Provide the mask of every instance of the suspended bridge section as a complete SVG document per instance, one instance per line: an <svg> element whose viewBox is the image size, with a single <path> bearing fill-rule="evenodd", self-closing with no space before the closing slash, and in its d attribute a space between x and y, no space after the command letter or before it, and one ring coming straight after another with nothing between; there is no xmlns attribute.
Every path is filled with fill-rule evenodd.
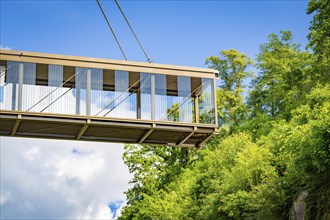
<svg viewBox="0 0 330 220"><path fill-rule="evenodd" d="M11 136L73 140L113 142L137 144L148 144L190 147L200 147L214 135L218 133L218 118L216 108L216 95L215 90L217 75L217 71L205 68L197 68L138 62L123 61L82 57L7 50L0 50L0 136Z"/></svg>

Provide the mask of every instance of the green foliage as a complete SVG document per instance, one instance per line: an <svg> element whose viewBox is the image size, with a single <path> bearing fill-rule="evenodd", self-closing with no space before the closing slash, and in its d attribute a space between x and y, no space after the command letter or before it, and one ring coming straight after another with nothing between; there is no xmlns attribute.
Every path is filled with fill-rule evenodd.
<svg viewBox="0 0 330 220"><path fill-rule="evenodd" d="M177 121L179 120L179 103L176 103L172 105L171 108L168 108L167 111L168 120Z"/></svg>
<svg viewBox="0 0 330 220"><path fill-rule="evenodd" d="M326 83L330 81L330 76L329 72L330 66L330 0L311 0L308 5L307 13L313 15L313 19L309 28L310 32L308 36L309 42L308 46L313 49L314 55L317 60L313 65L314 73L319 83Z"/></svg>
<svg viewBox="0 0 330 220"><path fill-rule="evenodd" d="M255 195L256 186L261 183L267 181L276 174L270 165L272 154L266 149L262 149L252 142L251 137L245 133L240 133L226 138L213 150L205 150L204 159L196 164L196 169L199 173L197 177L195 189L197 200L197 205L201 210L196 214L199 219L219 219L228 217L241 218L248 212L255 212L257 203Z"/></svg>
<svg viewBox="0 0 330 220"><path fill-rule="evenodd" d="M310 53L300 51L299 45L293 43L293 37L291 32L287 31L281 31L281 35L280 37L274 34L269 35L269 40L270 41L260 46L260 52L257 57L257 66L260 70L259 76L253 81L253 87L250 94L248 102L250 107L252 110L252 117L255 117L259 113L266 114L274 119L279 118L289 119L290 117L291 110L300 105L304 97L309 91L309 82L311 75L310 66L313 60L313 59Z"/></svg>
<svg viewBox="0 0 330 220"><path fill-rule="evenodd" d="M229 127L229 132L231 133L235 131L246 117L247 111L246 106L244 105L242 93L244 87L242 83L245 78L252 76L252 72L248 70L253 63L251 58L233 49L229 50L222 50L220 53L220 57L216 56L212 56L206 59L206 63L211 68L215 69L219 71L219 78L221 79L221 83L219 88L217 91L217 98L218 113L221 120L221 125Z"/></svg>
<svg viewBox="0 0 330 220"><path fill-rule="evenodd" d="M294 165L295 168L304 170L307 174L324 173L330 166L330 87L318 87L311 92L307 97L308 105L303 105L296 109L293 114L293 118L291 124L295 125L295 129L291 133L289 138L292 143L289 146L292 152L295 156Z"/></svg>
<svg viewBox="0 0 330 220"><path fill-rule="evenodd" d="M199 104L199 119L200 123L210 124L214 124L215 123L215 119L214 108L211 107L213 106L206 105L204 100L208 100L213 99L213 98L210 93L205 93L207 94L204 94L198 98ZM193 115L195 115L194 112Z"/></svg>
<svg viewBox="0 0 330 220"><path fill-rule="evenodd" d="M192 173L187 170L179 176L176 180L170 184L164 189L160 190L149 196L146 196L141 206L140 210L142 210L148 218L155 219L194 219L189 211L192 207L190 206L192 202L190 195L189 196L190 189L193 185L194 175L193 177Z"/></svg>
<svg viewBox="0 0 330 220"><path fill-rule="evenodd" d="M308 104L302 105L293 111L293 116L290 122L281 121L276 124L268 135L261 138L259 142L260 146L268 147L273 154L275 159L275 166L279 175L276 181L284 185L280 189L286 198L283 202L278 204L285 204L281 209L273 210L273 212L279 214L284 212L288 213L292 204L294 198L303 190L307 189L314 194L320 194L329 193L330 185L323 180L329 178L330 154L330 85L315 87L306 98ZM330 199L324 199L323 204L328 204L317 208L315 201L308 203L308 211L317 210L319 216L326 215L325 210L329 210ZM319 209L324 211L320 214ZM319 189L321 185L323 190ZM325 197L329 198L330 194Z"/></svg>
<svg viewBox="0 0 330 220"><path fill-rule="evenodd" d="M153 217L148 211L141 208L152 197L160 196L159 192L164 189L179 176L183 169L190 165L195 160L199 157L195 149L158 146L151 146L147 145L143 146L135 145L125 145L125 152L123 156L124 162L128 167L131 174L133 174L133 179L129 182L133 187L126 192L127 202L128 206L124 210L121 219L152 219Z"/></svg>
<svg viewBox="0 0 330 220"><path fill-rule="evenodd" d="M313 48L317 55L322 57L320 58L325 58L329 59L330 53L330 0L311 0L308 5L307 14L312 14L314 13L310 28L309 27L310 32L308 36L309 42L309 46Z"/></svg>

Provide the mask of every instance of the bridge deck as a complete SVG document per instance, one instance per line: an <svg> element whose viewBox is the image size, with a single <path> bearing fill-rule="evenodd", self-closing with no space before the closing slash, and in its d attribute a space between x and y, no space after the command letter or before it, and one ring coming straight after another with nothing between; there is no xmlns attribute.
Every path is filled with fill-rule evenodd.
<svg viewBox="0 0 330 220"><path fill-rule="evenodd" d="M167 122L132 120L113 118L107 118L91 117L72 115L59 115L32 113L13 111L6 111L0 110L0 135L7 136L30 137L73 140L109 142L151 144L188 147L199 147L204 143L214 134L218 133L217 128L213 125L190 124Z"/></svg>

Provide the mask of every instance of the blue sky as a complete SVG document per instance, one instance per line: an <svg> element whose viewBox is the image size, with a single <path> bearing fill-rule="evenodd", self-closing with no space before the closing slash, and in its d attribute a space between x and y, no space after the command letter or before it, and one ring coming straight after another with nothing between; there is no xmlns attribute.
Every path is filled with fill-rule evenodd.
<svg viewBox="0 0 330 220"><path fill-rule="evenodd" d="M34 219L49 219L55 217L59 219L78 219L116 218L120 212L125 200L123 193L129 187L128 182L131 177L121 158L123 151L123 145L101 143L45 140L1 137L1 191L0 198L1 218L13 218L28 217ZM164 1L131 1L119 0L122 7L151 59L156 63L205 67L205 59L212 55L218 55L220 50L233 48L254 58L258 52L260 44L267 42L268 35L283 30L292 30L296 42L306 47L309 23L312 17L305 14L308 1L287 1L283 0L265 1ZM124 59L95 1L91 0L52 1L0 0L0 47L19 50L116 59ZM129 60L147 62L113 0L100 0Z"/></svg>
<svg viewBox="0 0 330 220"><path fill-rule="evenodd" d="M281 30L291 30L295 36L296 42L306 46L310 16L305 14L307 1L222 1L122 1L120 3L147 52L154 62L177 65L204 66L205 58L212 55L217 55L220 50L234 48L252 57L258 52L259 45L267 41L267 36L271 33L277 33ZM123 59L121 54L113 38L97 5L94 0L76 1L17 1L1 0L1 45L21 50L107 58L114 59ZM147 61L143 55L115 4L114 1L100 0L129 60L140 61Z"/></svg>

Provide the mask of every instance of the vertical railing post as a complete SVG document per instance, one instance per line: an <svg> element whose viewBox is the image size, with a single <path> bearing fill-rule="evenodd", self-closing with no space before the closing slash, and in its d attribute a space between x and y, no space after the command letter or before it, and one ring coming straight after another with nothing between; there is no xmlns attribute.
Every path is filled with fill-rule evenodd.
<svg viewBox="0 0 330 220"><path fill-rule="evenodd" d="M138 89L136 93L137 103L137 119L141 119L141 89ZM141 87L141 82L140 85Z"/></svg>
<svg viewBox="0 0 330 220"><path fill-rule="evenodd" d="M91 115L91 80L92 82L91 77L91 69L87 69L86 84L86 115Z"/></svg>
<svg viewBox="0 0 330 220"><path fill-rule="evenodd" d="M215 123L218 127L218 121L217 108L217 104L216 89L216 78L214 78L213 81L213 87L212 91L214 100L214 111Z"/></svg>
<svg viewBox="0 0 330 220"><path fill-rule="evenodd" d="M196 94L195 93L194 100L194 107L195 119L195 123L199 123L200 122L199 115L199 96Z"/></svg>
<svg viewBox="0 0 330 220"><path fill-rule="evenodd" d="M156 96L155 79L155 75L153 74L152 73L150 78L151 82L151 120L155 120L156 119L155 115L156 117L156 108L155 103L156 99L155 95Z"/></svg>
<svg viewBox="0 0 330 220"><path fill-rule="evenodd" d="M79 85L79 79L83 78L82 77L82 73L83 75L82 71L78 72L77 73L78 69L76 67L75 72L76 70L75 82L75 86L76 92L75 90L76 100L76 115L79 115L80 113L80 101L81 89L81 85Z"/></svg>
<svg viewBox="0 0 330 220"><path fill-rule="evenodd" d="M24 72L24 65L23 63L19 63L19 67L18 82L18 90L17 109L18 111L22 111L22 106L23 96L22 98L23 92L23 82L24 74L23 76Z"/></svg>
<svg viewBox="0 0 330 220"><path fill-rule="evenodd" d="M4 102L5 98L4 96L5 94L4 90L5 80L6 75L5 70L5 66L0 66L0 102ZM2 108L6 107L4 106L4 104Z"/></svg>

